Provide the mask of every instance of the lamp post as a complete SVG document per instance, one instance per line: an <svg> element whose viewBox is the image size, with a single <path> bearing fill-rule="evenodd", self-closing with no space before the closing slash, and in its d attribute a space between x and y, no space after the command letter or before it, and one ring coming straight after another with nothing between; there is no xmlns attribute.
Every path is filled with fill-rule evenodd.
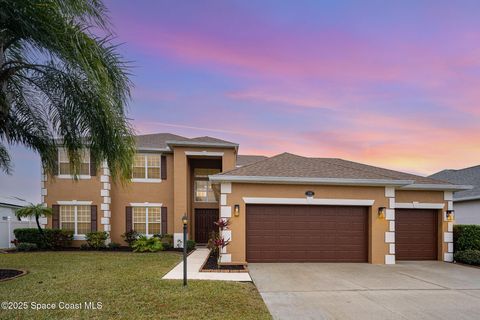
<svg viewBox="0 0 480 320"><path fill-rule="evenodd" d="M183 227L183 286L187 286L187 228L188 218L186 214L182 217Z"/></svg>

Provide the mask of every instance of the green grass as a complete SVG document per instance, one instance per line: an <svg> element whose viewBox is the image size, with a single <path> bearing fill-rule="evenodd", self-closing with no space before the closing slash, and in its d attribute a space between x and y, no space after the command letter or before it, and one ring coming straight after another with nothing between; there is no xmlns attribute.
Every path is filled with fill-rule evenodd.
<svg viewBox="0 0 480 320"><path fill-rule="evenodd" d="M183 288L181 280L160 280L181 258L180 254L167 252L144 254L121 252L39 252L30 253L0 254L0 268L19 268L28 270L28 275L12 280L0 282L0 302L5 301L27 302L31 307L31 302L40 303L54 303L65 302L69 303L102 302L102 310L19 310L13 311L0 309L0 319L121 319L271 319L267 309L254 285L250 283L242 283L211 281L189 281L187 288Z"/></svg>

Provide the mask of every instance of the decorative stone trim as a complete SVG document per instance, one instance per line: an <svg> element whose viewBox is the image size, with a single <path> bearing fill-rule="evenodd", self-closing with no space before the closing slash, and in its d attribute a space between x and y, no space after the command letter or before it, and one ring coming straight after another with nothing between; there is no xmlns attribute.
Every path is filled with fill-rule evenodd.
<svg viewBox="0 0 480 320"><path fill-rule="evenodd" d="M221 193L224 194L230 194L232 190L232 186L231 183L222 183L221 186Z"/></svg>
<svg viewBox="0 0 480 320"><path fill-rule="evenodd" d="M453 222L448 222L447 227L447 231L449 232L453 232Z"/></svg>
<svg viewBox="0 0 480 320"><path fill-rule="evenodd" d="M444 232L444 242L449 243L453 242L453 233L451 232Z"/></svg>
<svg viewBox="0 0 480 320"><path fill-rule="evenodd" d="M221 206L221 214L220 214L222 218L230 218L232 215L232 210L231 206Z"/></svg>
<svg viewBox="0 0 480 320"><path fill-rule="evenodd" d="M223 237L225 241L231 241L232 239L232 234L231 230L223 230L222 233L222 237Z"/></svg>
<svg viewBox="0 0 480 320"><path fill-rule="evenodd" d="M447 201L453 201L453 192L451 191L445 191L444 194L444 200Z"/></svg>
<svg viewBox="0 0 480 320"><path fill-rule="evenodd" d="M46 186L47 179L47 175L45 173L43 166L41 166L41 202L43 207L47 207L48 206L46 202L46 197L48 193ZM48 222L47 218L45 217L41 217L39 220L40 226L43 228L45 228Z"/></svg>
<svg viewBox="0 0 480 320"><path fill-rule="evenodd" d="M220 205L224 206L227 205L227 195L225 194L221 194L220 199Z"/></svg>
<svg viewBox="0 0 480 320"><path fill-rule="evenodd" d="M183 248L183 233L174 233L174 240L173 238L174 243L173 244L175 248ZM188 233L187 235L187 240L188 238Z"/></svg>
<svg viewBox="0 0 480 320"><path fill-rule="evenodd" d="M110 192L111 187L110 182L110 171L107 162L103 161L101 165L101 169L102 175L100 176L100 180L102 183L102 188L100 191L100 195L104 201L101 204L101 208L102 214L101 223L103 226L103 231L110 233L111 229L110 220L111 215L110 208L111 201ZM109 236L107 243L111 241Z"/></svg>
<svg viewBox="0 0 480 320"><path fill-rule="evenodd" d="M453 253L444 253L444 261L447 262L453 262Z"/></svg>
<svg viewBox="0 0 480 320"><path fill-rule="evenodd" d="M393 255L385 255L385 264L390 265L395 264L395 255L391 254Z"/></svg>
<svg viewBox="0 0 480 320"><path fill-rule="evenodd" d="M220 258L220 262L223 263L230 263L231 261L231 254L222 254Z"/></svg>
<svg viewBox="0 0 480 320"><path fill-rule="evenodd" d="M453 253L454 251L454 244L452 243L448 243L447 246L448 250L446 250L450 253Z"/></svg>
<svg viewBox="0 0 480 320"><path fill-rule="evenodd" d="M388 231L385 232L385 243L388 244L388 254L385 255L385 264L395 264L395 253L396 255L395 246L395 210L396 206L395 191L395 187L385 187L385 196L388 200L388 206L386 209L385 219L387 220L388 226Z"/></svg>

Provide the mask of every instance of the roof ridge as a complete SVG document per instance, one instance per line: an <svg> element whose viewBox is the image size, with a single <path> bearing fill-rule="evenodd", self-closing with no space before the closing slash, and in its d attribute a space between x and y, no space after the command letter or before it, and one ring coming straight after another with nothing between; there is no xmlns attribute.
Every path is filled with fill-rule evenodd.
<svg viewBox="0 0 480 320"><path fill-rule="evenodd" d="M331 162L330 160L333 159L337 159L346 162L352 162L354 161L350 161L339 158L325 158L326 161L332 164L351 169L364 172L372 173L372 171L353 167L353 166L344 165L336 163ZM375 173L382 176L393 179L397 179L399 178L392 176L394 175L388 175L381 173ZM364 164L359 162L355 162L364 166L369 166L371 165ZM405 173L401 172L399 172L403 174ZM388 170L390 169L386 169L384 170ZM381 167L376 167L379 168ZM380 168L383 169L385 168Z"/></svg>
<svg viewBox="0 0 480 320"><path fill-rule="evenodd" d="M251 166L256 165L257 165L262 162L278 157L285 154L289 154L288 152L284 152L279 154L278 154L271 157L267 157L256 162L251 163L243 166L240 168L236 168L220 173L220 175L225 175L234 171L241 169L245 169Z"/></svg>

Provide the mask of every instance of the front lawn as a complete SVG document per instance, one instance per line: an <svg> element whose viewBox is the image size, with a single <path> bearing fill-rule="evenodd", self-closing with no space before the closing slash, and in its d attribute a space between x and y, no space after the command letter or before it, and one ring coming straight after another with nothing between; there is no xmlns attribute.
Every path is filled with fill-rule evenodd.
<svg viewBox="0 0 480 320"><path fill-rule="evenodd" d="M28 275L12 280L0 282L0 301L27 302L29 310L0 310L0 319L41 319L68 318L111 319L115 318L130 319L152 318L157 319L271 319L267 309L254 285L250 283L242 283L211 281L189 281L188 288L182 288L182 280L161 280L161 277L180 261L181 254L167 252L143 254L124 252L37 252L32 253L0 254L0 268L17 268L29 270ZM59 302L83 305L81 310L58 310ZM57 310L31 310L32 304L57 304ZM100 302L103 307L99 310L85 310L84 302Z"/></svg>

